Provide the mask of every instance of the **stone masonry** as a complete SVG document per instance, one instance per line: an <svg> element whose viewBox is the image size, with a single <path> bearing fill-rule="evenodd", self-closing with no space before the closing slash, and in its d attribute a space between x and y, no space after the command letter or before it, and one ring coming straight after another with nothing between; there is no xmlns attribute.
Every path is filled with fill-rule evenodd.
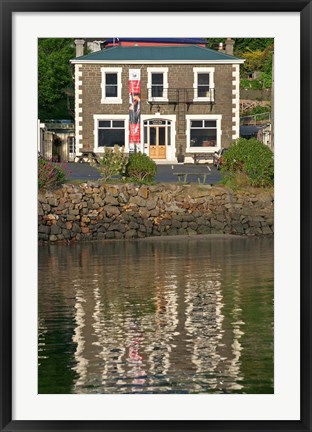
<svg viewBox="0 0 312 432"><path fill-rule="evenodd" d="M147 186L138 186L134 184L101 184L97 182L89 182L78 186L66 184L54 191L40 191L38 198L38 237L40 242L67 242L85 240L118 239L130 239L154 236L212 234L230 234L255 236L272 235L274 231L274 197L272 192L264 191L243 191L235 193L221 186L172 184Z"/></svg>
<svg viewBox="0 0 312 432"><path fill-rule="evenodd" d="M235 133L236 121L233 111L238 109L235 97L235 93L239 84L233 77L238 65L228 64L210 64L209 67L215 68L214 78L215 88L215 104L203 103L186 103L183 89L188 89L192 91L194 79L193 67L199 67L199 64L169 64L145 65L136 64L135 68L141 69L141 114L153 116L160 108L159 115L177 115L176 136L176 150L182 145L182 149L185 150L186 144L186 123L185 116L193 114L215 114L222 115L222 147L227 147L237 137ZM122 64L122 104L101 104L101 64L86 64L82 63L79 67L79 88L80 96L79 107L81 117L79 121L84 125L79 139L81 148L92 151L94 147L94 114L127 114L129 105L128 86L129 69L134 65ZM150 105L148 101L147 86L148 74L147 67L168 67L168 83L169 89L179 89L179 104L160 104L158 109L157 103ZM112 67L117 65L105 64L105 67Z"/></svg>

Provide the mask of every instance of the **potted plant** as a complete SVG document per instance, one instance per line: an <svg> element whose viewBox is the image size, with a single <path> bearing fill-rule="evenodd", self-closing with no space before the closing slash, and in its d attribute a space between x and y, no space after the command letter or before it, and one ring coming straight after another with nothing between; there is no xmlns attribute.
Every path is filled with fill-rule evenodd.
<svg viewBox="0 0 312 432"><path fill-rule="evenodd" d="M182 152L182 146L180 143L179 150L177 156L177 162L180 163L184 163L185 156L184 155Z"/></svg>

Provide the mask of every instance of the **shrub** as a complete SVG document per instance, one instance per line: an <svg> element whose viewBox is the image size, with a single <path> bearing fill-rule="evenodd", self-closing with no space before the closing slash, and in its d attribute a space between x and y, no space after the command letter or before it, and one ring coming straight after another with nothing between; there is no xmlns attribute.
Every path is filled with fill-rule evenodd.
<svg viewBox="0 0 312 432"><path fill-rule="evenodd" d="M94 165L98 170L103 180L106 181L116 175L123 175L125 172L127 161L127 159L124 153L124 147L120 148L117 144L112 149L108 148L105 148L104 154L99 160L99 165Z"/></svg>
<svg viewBox="0 0 312 432"><path fill-rule="evenodd" d="M48 161L38 156L38 189L47 189L55 187L65 182L66 176L66 168L65 164L56 164L51 160Z"/></svg>
<svg viewBox="0 0 312 432"><path fill-rule="evenodd" d="M242 88L246 89L261 90L263 87L263 85L261 81L259 80L250 80L242 78L240 84Z"/></svg>
<svg viewBox="0 0 312 432"><path fill-rule="evenodd" d="M224 157L221 171L224 177L224 182L229 184L234 181L238 185L242 185L242 180L250 186L259 187L263 187L272 186L274 182L274 163L273 152L265 145L254 138L248 139L240 138L231 144Z"/></svg>
<svg viewBox="0 0 312 432"><path fill-rule="evenodd" d="M135 152L130 155L126 169L126 176L140 182L152 182L155 177L157 169L156 167L156 163L145 154L139 152Z"/></svg>

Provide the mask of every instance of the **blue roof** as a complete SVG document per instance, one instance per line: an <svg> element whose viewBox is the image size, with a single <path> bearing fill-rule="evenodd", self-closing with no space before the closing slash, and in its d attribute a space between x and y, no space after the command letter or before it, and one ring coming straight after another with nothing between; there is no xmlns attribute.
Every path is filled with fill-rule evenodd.
<svg viewBox="0 0 312 432"><path fill-rule="evenodd" d="M250 125L242 125L244 126L240 126L240 136L242 137L246 137L256 136L257 132L262 128L260 126Z"/></svg>
<svg viewBox="0 0 312 432"><path fill-rule="evenodd" d="M73 60L74 62L78 60L82 61L162 61L215 61L242 62L242 60L236 57L228 55L224 53L207 48L192 45L190 46L133 46L129 47L119 46L115 46L108 48L79 57Z"/></svg>
<svg viewBox="0 0 312 432"><path fill-rule="evenodd" d="M123 42L154 43L168 43L189 44L206 44L207 40L204 38L125 38L119 37L121 38L109 38L104 41L104 45L110 44L118 42Z"/></svg>

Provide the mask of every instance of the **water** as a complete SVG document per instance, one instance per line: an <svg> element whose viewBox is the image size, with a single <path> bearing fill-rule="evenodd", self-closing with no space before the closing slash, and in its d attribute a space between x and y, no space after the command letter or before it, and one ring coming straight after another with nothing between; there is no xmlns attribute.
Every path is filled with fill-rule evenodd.
<svg viewBox="0 0 312 432"><path fill-rule="evenodd" d="M273 239L203 236L180 239L157 238L133 241L96 242L72 245L39 246L39 393L223 393L273 393Z"/></svg>

